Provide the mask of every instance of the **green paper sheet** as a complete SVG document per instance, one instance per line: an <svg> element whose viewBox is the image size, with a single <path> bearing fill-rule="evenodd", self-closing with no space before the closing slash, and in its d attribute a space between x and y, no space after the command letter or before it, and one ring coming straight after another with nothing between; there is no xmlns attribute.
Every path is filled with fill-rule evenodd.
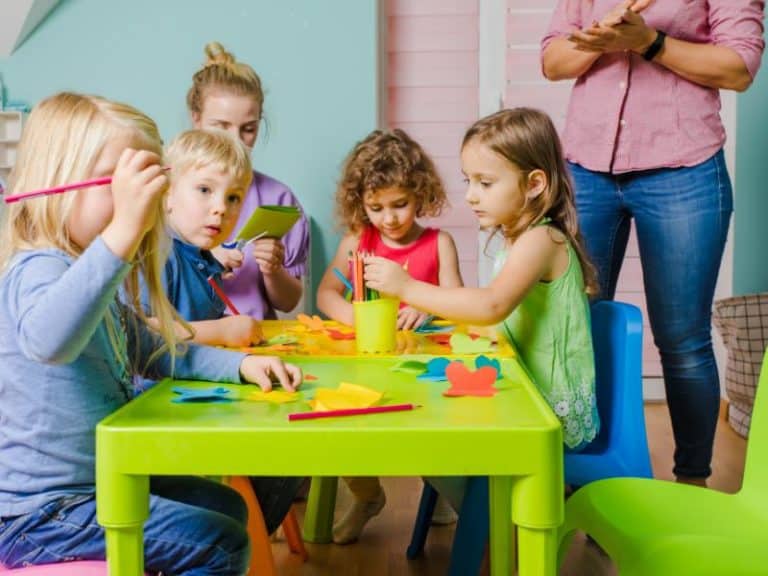
<svg viewBox="0 0 768 576"><path fill-rule="evenodd" d="M302 214L298 207L293 206L273 205L264 205L255 209L245 224L236 236L235 240L249 240L259 235L275 238L282 238L300 218Z"/></svg>

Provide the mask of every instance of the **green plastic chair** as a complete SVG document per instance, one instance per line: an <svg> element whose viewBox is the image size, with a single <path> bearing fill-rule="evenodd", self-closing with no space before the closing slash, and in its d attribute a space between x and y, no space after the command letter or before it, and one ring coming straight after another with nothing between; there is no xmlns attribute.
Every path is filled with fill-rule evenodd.
<svg viewBox="0 0 768 576"><path fill-rule="evenodd" d="M613 478L592 483L578 490L566 503L565 522L560 531L560 558L562 562L574 532L579 529L589 534L616 563L622 576L677 576L682 574L694 576L755 576L768 574L768 352L764 357L752 419L742 486L737 494L727 494L700 487L651 479Z"/></svg>

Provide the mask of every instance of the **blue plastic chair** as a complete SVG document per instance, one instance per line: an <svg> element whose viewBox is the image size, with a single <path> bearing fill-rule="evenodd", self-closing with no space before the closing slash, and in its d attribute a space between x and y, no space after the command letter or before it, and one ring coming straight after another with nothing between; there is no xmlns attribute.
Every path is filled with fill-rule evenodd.
<svg viewBox="0 0 768 576"><path fill-rule="evenodd" d="M614 477L633 477L652 478L652 473L646 435L642 391L642 315L638 308L629 304L601 300L591 306L592 331L596 370L596 390L601 427L598 437L584 450L578 453L565 453L565 482L578 487L600 479ZM469 481L459 515L452 551L449 574L453 576L476 574L481 563L489 528L487 477L472 477ZM410 544L407 550L407 558L415 558L423 551L437 495L436 489L425 483Z"/></svg>

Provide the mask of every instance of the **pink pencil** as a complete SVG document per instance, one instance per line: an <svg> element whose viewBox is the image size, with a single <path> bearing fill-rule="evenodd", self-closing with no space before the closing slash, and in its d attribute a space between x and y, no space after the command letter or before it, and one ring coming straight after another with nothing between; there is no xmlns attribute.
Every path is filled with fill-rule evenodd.
<svg viewBox="0 0 768 576"><path fill-rule="evenodd" d="M208 282L217 294L229 309L233 315L241 315L237 309L230 299L226 295L217 283L213 276L209 276L207 279Z"/></svg>
<svg viewBox="0 0 768 576"><path fill-rule="evenodd" d="M8 204L31 198L47 195L57 194L71 190L89 187L106 185L111 183L113 177L103 177L101 178L44 189L20 193L13 195L4 196L4 201Z"/></svg>
<svg viewBox="0 0 768 576"><path fill-rule="evenodd" d="M107 185L111 183L113 177L109 176L75 183L67 184L55 187L19 193L14 195L3 196L5 203L8 204L24 200L41 196L57 194L72 190L90 187ZM170 170L170 167L163 167L164 172Z"/></svg>
<svg viewBox="0 0 768 576"><path fill-rule="evenodd" d="M288 415L289 421L305 420L345 416L349 416L371 414L414 410L422 405L412 404L408 404L402 404L361 408L344 409L324 411L312 412L293 413Z"/></svg>

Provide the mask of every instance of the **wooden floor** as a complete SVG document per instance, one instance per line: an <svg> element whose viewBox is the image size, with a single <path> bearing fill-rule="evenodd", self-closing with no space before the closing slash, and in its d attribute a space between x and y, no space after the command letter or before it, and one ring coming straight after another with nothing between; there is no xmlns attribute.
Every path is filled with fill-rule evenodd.
<svg viewBox="0 0 768 576"><path fill-rule="evenodd" d="M381 514L370 522L359 542L348 546L306 544L311 558L303 565L298 558L290 554L284 542L278 541L272 546L279 575L286 576L443 576L447 571L454 526L431 527L424 556L412 561L406 559L405 552L410 536L421 490L421 480L414 478L392 478L383 480L388 502ZM711 488L728 492L736 492L741 484L746 442L731 429L724 420L720 420L717 432L712 475L709 482ZM673 444L668 412L665 404L651 404L646 406L646 420L654 475L658 478L671 479ZM616 571L611 562L593 546L585 545L583 538L577 540L570 552L561 576L592 576L615 575ZM341 487L337 503L337 512L344 509L350 497L345 489ZM297 507L303 516L303 504Z"/></svg>

